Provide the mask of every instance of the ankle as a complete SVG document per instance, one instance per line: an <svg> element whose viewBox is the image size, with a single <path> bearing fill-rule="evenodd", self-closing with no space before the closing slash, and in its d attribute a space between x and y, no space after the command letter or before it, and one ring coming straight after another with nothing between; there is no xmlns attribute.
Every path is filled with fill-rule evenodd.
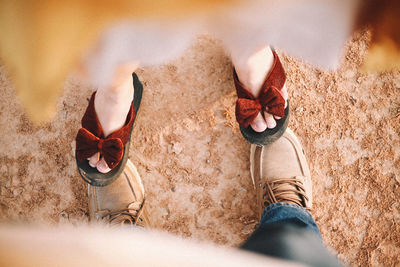
<svg viewBox="0 0 400 267"><path fill-rule="evenodd" d="M98 119L102 127L104 132L104 136L107 137L111 133L121 128L125 123L127 115L130 109L133 97L133 92L128 95L124 96L126 92L115 94L105 91L99 91L95 98L94 103L96 114L97 112Z"/></svg>
<svg viewBox="0 0 400 267"><path fill-rule="evenodd" d="M122 63L114 70L113 78L112 79L108 86L103 88L99 88L99 92L101 90L103 95L111 99L120 99L129 96L133 95L133 90L132 85L133 81L132 74L138 67L140 63L133 61L132 62Z"/></svg>
<svg viewBox="0 0 400 267"><path fill-rule="evenodd" d="M101 100L107 103L112 104L119 104L132 101L133 97L134 88L132 86L132 82L131 82L115 87L111 86L105 89L99 89L97 93L96 94L96 99Z"/></svg>
<svg viewBox="0 0 400 267"><path fill-rule="evenodd" d="M244 85L244 87L250 91L256 98L269 72L272 67L274 60L274 56L269 46L268 46L261 49L255 53L245 59L234 62L234 66L240 82Z"/></svg>

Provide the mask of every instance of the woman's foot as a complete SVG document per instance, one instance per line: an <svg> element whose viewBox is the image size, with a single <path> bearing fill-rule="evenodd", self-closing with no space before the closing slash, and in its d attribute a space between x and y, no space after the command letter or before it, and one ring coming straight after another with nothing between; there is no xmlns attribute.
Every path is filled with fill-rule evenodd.
<svg viewBox="0 0 400 267"><path fill-rule="evenodd" d="M132 76L132 72L137 68L137 63L133 64L126 64L117 69L113 82L107 89L99 89L96 93L94 104L95 110L99 121L104 132L105 137L124 126L129 111L132 103L134 92ZM111 170L104 159L100 156L99 152L88 158L90 167L96 168L100 173L106 173Z"/></svg>
<svg viewBox="0 0 400 267"><path fill-rule="evenodd" d="M274 60L274 56L270 47L266 46L259 50L258 50L247 57L236 58L232 57L235 69L240 82L252 93L254 97L258 97L266 78L271 70ZM281 118L268 113L267 109L262 116L261 111L250 125L255 132L264 132L267 128L271 129L277 126L276 120L281 119ZM285 106L286 108L288 95L285 84L280 92L285 101Z"/></svg>

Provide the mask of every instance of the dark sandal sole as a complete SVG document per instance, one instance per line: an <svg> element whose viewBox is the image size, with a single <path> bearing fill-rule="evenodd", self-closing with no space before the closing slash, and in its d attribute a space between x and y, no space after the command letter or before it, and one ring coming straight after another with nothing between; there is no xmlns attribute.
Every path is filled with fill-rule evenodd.
<svg viewBox="0 0 400 267"><path fill-rule="evenodd" d="M265 131L261 132L255 132L250 125L246 128L239 127L244 138L249 142L253 144L260 145L258 146L268 145L274 142L282 136L286 130L288 126L289 120L289 112L290 110L289 105L289 101L287 102L287 106L285 109L285 116L281 119L280 120L276 120L277 124L275 128L271 129L266 129Z"/></svg>
<svg viewBox="0 0 400 267"><path fill-rule="evenodd" d="M123 157L118 165L113 169L109 172L104 174L97 171L97 169L90 166L87 160L80 162L77 158L75 153L76 162L78 167L78 171L83 180L89 184L93 186L97 186L101 187L109 185L113 182L120 176L124 169L129 156L129 149L131 141L131 135L135 124L134 123L137 117L142 97L143 91L143 86L135 72L132 75L133 78L134 94L133 104L135 112L135 116L131 131L130 133L129 140L124 147L124 152Z"/></svg>

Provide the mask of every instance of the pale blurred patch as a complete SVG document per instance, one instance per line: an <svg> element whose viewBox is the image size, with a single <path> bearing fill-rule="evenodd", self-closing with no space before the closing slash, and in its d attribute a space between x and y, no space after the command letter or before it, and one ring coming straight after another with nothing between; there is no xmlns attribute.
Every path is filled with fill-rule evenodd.
<svg viewBox="0 0 400 267"><path fill-rule="evenodd" d="M363 67L363 71L373 71L377 72L384 71L400 70L400 1L396 0L367 0L365 6L366 7L362 11L360 25L368 25L372 31L372 38L370 48Z"/></svg>
<svg viewBox="0 0 400 267"><path fill-rule="evenodd" d="M15 85L18 95L31 118L36 122L49 119L54 113L56 100L61 93L66 75L78 63L80 55L90 47L106 27L120 20L138 18L169 18L186 17L216 9L221 6L237 2L233 0L221 0L217 1L207 0L160 0L154 1L120 0L111 1L103 0L72 0L68 1L48 0L41 1L29 0L0 0L0 27L1 31L0 46L0 55Z"/></svg>
<svg viewBox="0 0 400 267"><path fill-rule="evenodd" d="M400 48L399 44L395 42L391 39L386 37L381 40L377 42L372 43L365 60L363 67L363 71L367 72L374 71L372 72L388 71L392 71L398 69L400 70Z"/></svg>
<svg viewBox="0 0 400 267"><path fill-rule="evenodd" d="M363 17L359 27L371 24L373 31L371 49L364 68L376 71L389 70L400 66L400 21L398 17L400 6L399 0L324 0L218 0L159 0L149 1L127 0L72 0L68 1L48 0L39 1L31 0L0 0L0 58L14 83L18 95L31 119L35 122L47 120L55 113L56 100L61 95L65 78L73 69L80 70L94 87L111 86L113 74L119 65L131 62L139 62L145 66L164 63L179 54L188 47L193 37L200 33L208 33L222 40L229 53L245 56L253 51L256 46L271 44L292 56L301 58L314 65L325 68L337 68L340 62L344 45L355 28L357 17Z"/></svg>

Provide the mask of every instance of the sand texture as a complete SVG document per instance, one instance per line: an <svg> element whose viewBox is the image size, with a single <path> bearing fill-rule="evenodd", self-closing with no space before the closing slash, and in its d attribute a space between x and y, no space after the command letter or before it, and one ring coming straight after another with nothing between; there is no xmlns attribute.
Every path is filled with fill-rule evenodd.
<svg viewBox="0 0 400 267"><path fill-rule="evenodd" d="M304 147L312 173L314 198L313 214L321 230L324 241L337 252L339 258L352 266L399 266L400 260L400 73L364 74L360 69L368 44L368 31L354 34L345 49L345 56L339 69L331 72L319 69L287 56L278 50L288 78L287 83L291 104L291 120L289 126L298 136ZM247 238L257 224L255 196L249 173L249 144L242 138L234 117L235 94L230 60L219 42L206 36L202 36L179 58L165 65L141 69L137 72L145 87L144 96L133 134L134 139L129 156L141 175L147 194L147 206L152 224L157 228L186 237L209 241L228 246L237 246ZM32 125L26 117L4 67L0 67L0 215L1 221L26 221L38 223L55 224L62 222L78 223L88 221L87 191L86 186L77 173L74 156L74 139L89 96L94 89L71 77L65 83L64 95L59 99L57 116L50 122L40 126Z"/></svg>

